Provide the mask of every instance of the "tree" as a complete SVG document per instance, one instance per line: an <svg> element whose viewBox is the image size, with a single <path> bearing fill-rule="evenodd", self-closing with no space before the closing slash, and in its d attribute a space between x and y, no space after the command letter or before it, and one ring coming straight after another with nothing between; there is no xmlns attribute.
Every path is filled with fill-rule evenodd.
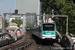
<svg viewBox="0 0 75 50"><path fill-rule="evenodd" d="M5 29L8 25L8 23L6 19L5 20Z"/></svg>
<svg viewBox="0 0 75 50"><path fill-rule="evenodd" d="M26 27L28 27L33 28L34 24L32 21L32 23L27 21L26 23Z"/></svg>
<svg viewBox="0 0 75 50"><path fill-rule="evenodd" d="M43 19L42 22L38 22L41 24L44 23Z"/></svg>
<svg viewBox="0 0 75 50"><path fill-rule="evenodd" d="M50 14L49 10L50 12L51 9L55 9L53 10L58 11L58 14L63 15L68 15L69 17L69 33L73 33L74 35L74 31L75 25L74 27L75 23L75 16L74 18L75 14L75 2L74 4L73 0L41 0L42 4L41 8L42 6L42 12ZM65 27L66 23L65 25L66 19L65 17L64 20L62 18L58 18L61 19L62 26L61 24L62 28L65 28L66 26ZM65 29L62 31L65 32ZM59 27L58 25L57 29ZM50 6L50 10L49 8ZM47 6L46 7L46 5L47 5Z"/></svg>
<svg viewBox="0 0 75 50"><path fill-rule="evenodd" d="M27 25L27 27L33 28L33 25Z"/></svg>
<svg viewBox="0 0 75 50"><path fill-rule="evenodd" d="M19 19L13 19L11 22L18 24L18 27L20 27L20 26L22 23L23 22Z"/></svg>

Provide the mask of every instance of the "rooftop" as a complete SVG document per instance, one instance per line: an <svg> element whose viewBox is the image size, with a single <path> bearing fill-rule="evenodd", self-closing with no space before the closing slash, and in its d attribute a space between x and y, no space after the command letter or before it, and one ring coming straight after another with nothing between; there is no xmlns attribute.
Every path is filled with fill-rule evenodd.
<svg viewBox="0 0 75 50"><path fill-rule="evenodd" d="M9 25L10 26L17 26L17 24L15 23L10 22Z"/></svg>

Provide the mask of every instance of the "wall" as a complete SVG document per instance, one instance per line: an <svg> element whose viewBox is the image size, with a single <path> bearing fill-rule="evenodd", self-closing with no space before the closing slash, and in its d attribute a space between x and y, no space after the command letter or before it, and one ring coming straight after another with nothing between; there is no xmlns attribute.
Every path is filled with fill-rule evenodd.
<svg viewBox="0 0 75 50"><path fill-rule="evenodd" d="M18 8L18 13L22 14L27 13L33 13L40 14L40 0L16 0L16 4L15 2L16 6L15 6L17 10Z"/></svg>

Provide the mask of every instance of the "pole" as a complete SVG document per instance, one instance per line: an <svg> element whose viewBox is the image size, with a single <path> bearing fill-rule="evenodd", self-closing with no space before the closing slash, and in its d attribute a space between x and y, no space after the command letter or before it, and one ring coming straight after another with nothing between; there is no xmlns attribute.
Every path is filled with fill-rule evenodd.
<svg viewBox="0 0 75 50"><path fill-rule="evenodd" d="M54 9L52 9L52 19L54 16Z"/></svg>
<svg viewBox="0 0 75 50"><path fill-rule="evenodd" d="M47 17L47 24L48 22L48 15Z"/></svg>
<svg viewBox="0 0 75 50"><path fill-rule="evenodd" d="M66 36L68 33L68 17L67 15L67 19L66 30Z"/></svg>
<svg viewBox="0 0 75 50"><path fill-rule="evenodd" d="M26 17L27 16L23 15L23 32L25 32L26 22Z"/></svg>
<svg viewBox="0 0 75 50"><path fill-rule="evenodd" d="M4 15L3 24L3 28L2 33L5 33L5 20L6 14L2 14Z"/></svg>

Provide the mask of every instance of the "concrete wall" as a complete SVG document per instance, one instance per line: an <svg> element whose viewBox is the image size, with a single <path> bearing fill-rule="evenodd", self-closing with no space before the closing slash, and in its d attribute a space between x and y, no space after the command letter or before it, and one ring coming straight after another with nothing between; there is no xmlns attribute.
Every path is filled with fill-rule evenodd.
<svg viewBox="0 0 75 50"><path fill-rule="evenodd" d="M15 1L16 6L15 6L18 11L19 15L20 14L33 13L40 14L40 0L15 0L16 2ZM37 16L37 23L39 26L39 16Z"/></svg>

